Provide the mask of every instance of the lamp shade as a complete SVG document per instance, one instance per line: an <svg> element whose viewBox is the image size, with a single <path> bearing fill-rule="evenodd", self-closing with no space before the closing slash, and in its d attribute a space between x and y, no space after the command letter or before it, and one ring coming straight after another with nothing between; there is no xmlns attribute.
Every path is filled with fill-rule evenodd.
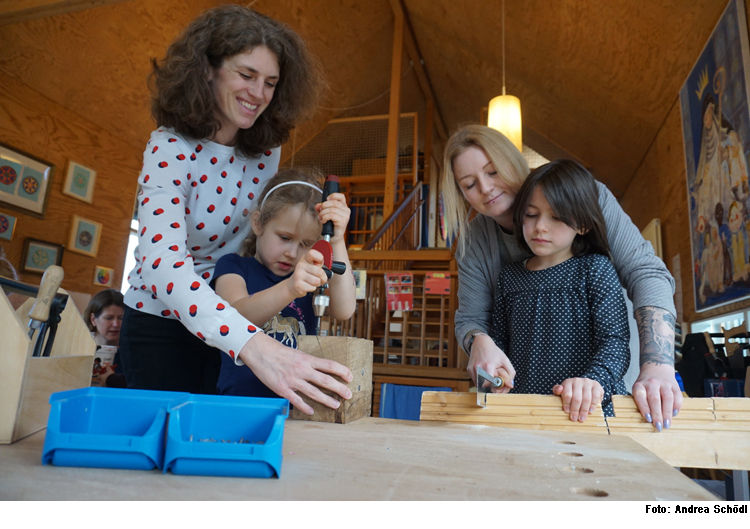
<svg viewBox="0 0 750 529"><path fill-rule="evenodd" d="M488 111L488 126L497 130L504 134L521 152L522 150L522 125L520 101L517 97L510 95L502 95L494 98L490 101Z"/></svg>

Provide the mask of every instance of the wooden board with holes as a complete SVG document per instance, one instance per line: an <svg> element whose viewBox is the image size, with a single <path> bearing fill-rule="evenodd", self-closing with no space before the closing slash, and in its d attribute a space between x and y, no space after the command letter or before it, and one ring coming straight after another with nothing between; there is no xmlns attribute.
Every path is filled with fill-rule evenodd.
<svg viewBox="0 0 750 529"><path fill-rule="evenodd" d="M41 466L39 460L45 436L40 432L11 446L0 446L0 497L6 500L89 500L112 496L138 500L157 498L164 500L471 500L578 500L691 501L716 500L713 495L627 437L493 428L483 426L366 418L347 424L287 421L284 434L281 478L265 480L166 475L158 471L146 472L106 469Z"/></svg>

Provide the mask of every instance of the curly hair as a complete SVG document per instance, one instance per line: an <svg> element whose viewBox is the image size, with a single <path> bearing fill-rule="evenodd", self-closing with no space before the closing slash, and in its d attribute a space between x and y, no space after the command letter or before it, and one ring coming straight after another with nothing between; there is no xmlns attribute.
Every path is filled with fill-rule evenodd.
<svg viewBox="0 0 750 529"><path fill-rule="evenodd" d="M278 60L280 75L273 98L269 105L250 128L239 130L235 146L240 153L249 157L254 157L273 147L279 146L288 139L290 130L314 112L324 84L320 64L310 53L301 37L286 25L245 7L234 5L223 5L206 11L198 17L171 43L161 64L152 58L152 71L149 82L153 94L151 109L152 115L158 126L171 127L178 133L196 139L212 138L222 125L217 117L217 105L209 78L211 70L220 68L226 58L250 51L257 46L266 46Z"/></svg>
<svg viewBox="0 0 750 529"><path fill-rule="evenodd" d="M304 211L308 212L319 226L319 230L322 229L314 206L322 201L322 192L305 185L288 185L278 188L268 196L268 192L276 186L285 182L298 181L309 183L322 189L323 181L323 175L319 170L311 168L304 169L300 168L294 168L281 171L272 177L266 184L258 199L259 208L254 211L251 220L255 218L258 226L262 229L274 218L285 211L287 206L301 205ZM253 257L256 252L256 245L257 237L252 229L250 233L243 243L239 254L243 257Z"/></svg>

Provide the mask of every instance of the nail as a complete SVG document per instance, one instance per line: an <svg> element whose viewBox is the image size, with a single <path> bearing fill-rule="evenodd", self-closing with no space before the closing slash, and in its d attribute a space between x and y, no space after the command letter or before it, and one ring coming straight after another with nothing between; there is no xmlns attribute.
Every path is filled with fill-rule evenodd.
<svg viewBox="0 0 750 529"><path fill-rule="evenodd" d="M571 421L576 422L578 419L578 417L574 415L574 416L571 417Z"/></svg>
<svg viewBox="0 0 750 529"><path fill-rule="evenodd" d="M669 429L671 425L671 420L669 419L665 419L664 424L665 429Z"/></svg>
<svg viewBox="0 0 750 529"><path fill-rule="evenodd" d="M594 413L595 409L596 408L592 406L589 411L589 413Z"/></svg>
<svg viewBox="0 0 750 529"><path fill-rule="evenodd" d="M663 428L662 427L662 423L660 422L656 422L656 427L657 431L661 432Z"/></svg>
<svg viewBox="0 0 750 529"><path fill-rule="evenodd" d="M678 409L673 409L673 417L676 417L678 415L679 411Z"/></svg>
<svg viewBox="0 0 750 529"><path fill-rule="evenodd" d="M566 406L565 408L564 406L564 411L565 413L569 413L570 412L570 408Z"/></svg>
<svg viewBox="0 0 750 529"><path fill-rule="evenodd" d="M651 423L652 422L652 418L651 414L648 413L647 412L646 417L647 422Z"/></svg>

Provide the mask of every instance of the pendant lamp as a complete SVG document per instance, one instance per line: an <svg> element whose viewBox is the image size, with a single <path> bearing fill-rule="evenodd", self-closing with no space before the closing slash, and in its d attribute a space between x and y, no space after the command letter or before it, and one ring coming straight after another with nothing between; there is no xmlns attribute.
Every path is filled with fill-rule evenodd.
<svg viewBox="0 0 750 529"><path fill-rule="evenodd" d="M522 150L522 125L520 101L517 97L510 95L506 95L505 78L505 12L504 8L505 4L503 0L502 7L502 45L503 53L502 62L503 80L502 95L495 97L490 101L488 111L488 126L497 130L504 134L521 152Z"/></svg>

